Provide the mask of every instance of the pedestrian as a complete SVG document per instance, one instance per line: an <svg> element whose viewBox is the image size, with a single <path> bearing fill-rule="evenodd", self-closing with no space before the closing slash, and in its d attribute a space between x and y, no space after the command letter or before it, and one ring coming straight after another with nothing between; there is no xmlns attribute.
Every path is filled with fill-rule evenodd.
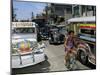
<svg viewBox="0 0 100 75"><path fill-rule="evenodd" d="M69 30L68 35L65 36L64 46L65 48L65 60L64 59L65 66L67 63L66 59L67 61L68 57L67 56L69 52L73 50L74 48L74 31L70 31Z"/></svg>

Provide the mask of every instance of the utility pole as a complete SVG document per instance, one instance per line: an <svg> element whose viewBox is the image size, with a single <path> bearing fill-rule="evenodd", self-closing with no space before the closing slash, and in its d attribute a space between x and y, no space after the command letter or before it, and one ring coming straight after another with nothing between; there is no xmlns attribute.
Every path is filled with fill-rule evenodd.
<svg viewBox="0 0 100 75"><path fill-rule="evenodd" d="M79 5L79 17L83 16L82 15L82 7L83 6Z"/></svg>
<svg viewBox="0 0 100 75"><path fill-rule="evenodd" d="M67 11L65 7L64 12L65 20L65 24L66 26L67 18Z"/></svg>
<svg viewBox="0 0 100 75"><path fill-rule="evenodd" d="M74 17L74 5L72 5L72 17Z"/></svg>
<svg viewBox="0 0 100 75"><path fill-rule="evenodd" d="M31 16L31 22L34 18L34 13L32 11Z"/></svg>
<svg viewBox="0 0 100 75"><path fill-rule="evenodd" d="M14 10L13 5L11 6L12 10L12 21L15 21L16 16L15 12L15 8Z"/></svg>
<svg viewBox="0 0 100 75"><path fill-rule="evenodd" d="M12 12L12 20L15 21L16 21L16 16L18 15L15 14L15 10L16 10L18 9L14 8L12 10L13 14Z"/></svg>
<svg viewBox="0 0 100 75"><path fill-rule="evenodd" d="M87 16L87 6L85 6L85 16Z"/></svg>

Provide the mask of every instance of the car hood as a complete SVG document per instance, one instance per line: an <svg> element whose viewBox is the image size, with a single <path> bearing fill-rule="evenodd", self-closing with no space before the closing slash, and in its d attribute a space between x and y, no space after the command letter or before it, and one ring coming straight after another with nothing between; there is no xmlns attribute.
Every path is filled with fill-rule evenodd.
<svg viewBox="0 0 100 75"><path fill-rule="evenodd" d="M34 34L13 34L12 37L12 43L17 42L26 41L24 40L33 41L37 41L36 35Z"/></svg>

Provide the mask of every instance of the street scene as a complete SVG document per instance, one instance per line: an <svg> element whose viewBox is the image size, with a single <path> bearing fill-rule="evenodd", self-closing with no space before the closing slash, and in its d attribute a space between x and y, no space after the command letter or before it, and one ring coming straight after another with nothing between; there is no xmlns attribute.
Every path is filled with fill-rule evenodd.
<svg viewBox="0 0 100 75"><path fill-rule="evenodd" d="M87 70L96 69L96 18L96 7L94 6L83 5L67 4L48 3L32 2L19 1L13 0L12 5L12 13L11 32L11 63L12 75L21 74L41 73L56 72L76 71L81 70ZM70 40L70 44L69 42Z"/></svg>
<svg viewBox="0 0 100 75"><path fill-rule="evenodd" d="M47 59L49 59L45 61L41 64L39 64L27 67L19 69L14 69L12 70L15 75L15 73L18 74L25 74L23 73L27 74L34 73L39 73L44 72L42 73L49 72L54 72L58 71L56 72L63 71L61 72L65 71L69 71L68 70L64 64L64 49L63 45L54 45L56 46L52 45L48 45L50 44L46 41L46 43L48 46L46 50L45 51L46 55L47 53ZM75 70L88 70L92 68L96 68L94 66L90 64L92 66L91 68L88 64L88 66L81 64L78 60L77 62L77 66L76 64L77 69Z"/></svg>

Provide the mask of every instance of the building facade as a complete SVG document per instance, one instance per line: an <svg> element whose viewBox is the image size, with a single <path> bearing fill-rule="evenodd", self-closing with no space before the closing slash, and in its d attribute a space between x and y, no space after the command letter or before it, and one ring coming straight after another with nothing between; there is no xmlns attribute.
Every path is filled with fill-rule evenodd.
<svg viewBox="0 0 100 75"><path fill-rule="evenodd" d="M96 6L82 5L72 5L72 12L73 18L71 19L77 19L77 21L78 21L79 17L81 21L82 18L86 18L89 17L87 18L91 17L95 17L96 15ZM69 25L68 24L68 29L71 30L73 30L77 36L78 32L79 34L80 27L79 29L80 25L81 24L85 24L83 25L87 24L91 24L91 25L95 23L96 22L94 22L90 21L92 22L78 22L75 23L75 22Z"/></svg>
<svg viewBox="0 0 100 75"><path fill-rule="evenodd" d="M83 5L72 5L72 13L73 17L80 17L91 16L95 16L96 14L96 7L95 6Z"/></svg>
<svg viewBox="0 0 100 75"><path fill-rule="evenodd" d="M65 25L66 23L66 21L71 18L72 18L72 5L56 4L51 3L51 4L48 5L48 11L47 9L48 17L50 24L61 23L58 21L62 20L60 21L64 23Z"/></svg>

